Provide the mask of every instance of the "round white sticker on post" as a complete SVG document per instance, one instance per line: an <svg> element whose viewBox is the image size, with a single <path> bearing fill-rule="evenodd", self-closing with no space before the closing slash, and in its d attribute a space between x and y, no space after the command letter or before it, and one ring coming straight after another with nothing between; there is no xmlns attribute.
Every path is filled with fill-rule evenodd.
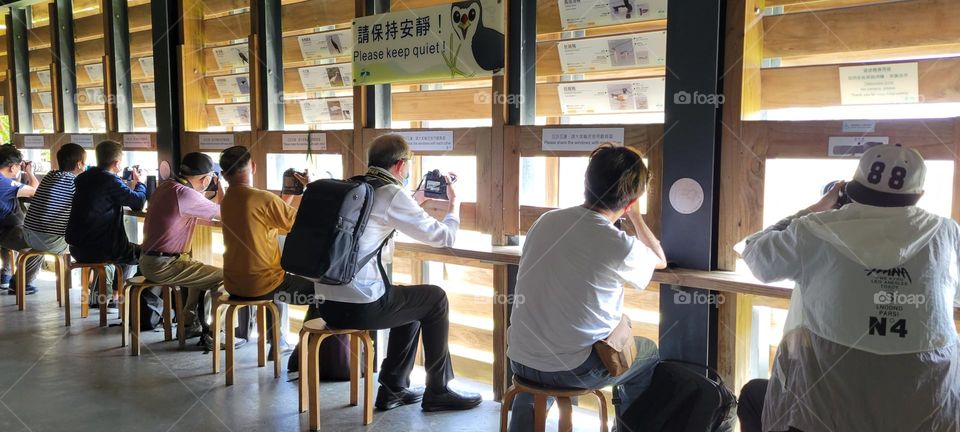
<svg viewBox="0 0 960 432"><path fill-rule="evenodd" d="M669 192L669 201L671 205L678 213L685 214L691 214L699 210L703 204L704 194L702 187L696 180L689 178L682 178L673 183Z"/></svg>

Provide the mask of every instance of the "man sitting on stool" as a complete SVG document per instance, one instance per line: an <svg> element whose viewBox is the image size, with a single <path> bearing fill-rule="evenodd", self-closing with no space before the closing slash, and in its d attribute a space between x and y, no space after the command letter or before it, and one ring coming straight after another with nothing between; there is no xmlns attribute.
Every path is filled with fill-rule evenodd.
<svg viewBox="0 0 960 432"><path fill-rule="evenodd" d="M608 338L621 321L623 315L624 282L643 290L650 281L654 270L665 268L667 263L661 246L643 220L637 201L643 195L649 175L639 153L628 147L601 146L592 153L585 175L585 202L580 206L550 211L541 216L528 231L518 272L516 294L508 331L509 344L508 353L514 373L525 380L548 387L595 389L615 385L618 393L617 414L624 412L649 384L658 356L656 345L649 339L636 337L637 356L629 370L616 377L611 376L593 346L597 342ZM532 430L534 421L534 397L522 392L514 400L509 431L520 432ZM626 214L635 235L626 234L613 224Z"/></svg>
<svg viewBox="0 0 960 432"><path fill-rule="evenodd" d="M380 386L376 401L377 409L386 410L419 402L424 411L458 410L476 407L482 400L479 394L453 391L447 384L454 377L448 348L449 306L445 292L439 287L431 285L395 286L382 279L376 259L371 259L357 274L351 283L338 286L317 284L316 293L324 301L309 309L307 319L322 317L332 328L347 328L365 330L390 329L389 341L379 377ZM452 247L459 224L459 203L452 185L447 185L448 211L442 222L436 220L423 210L403 186L409 178L413 154L404 138L398 135L392 134L379 137L371 143L368 153L368 176L378 177L387 184L375 190L373 207L359 244L358 257L368 256L376 251L394 230L435 247ZM427 390L410 388L410 375L415 365L417 341L423 328L423 349Z"/></svg>
<svg viewBox="0 0 960 432"><path fill-rule="evenodd" d="M97 167L84 172L76 177L76 187L65 237L73 259L80 263L96 263L107 262L123 266L123 278L130 278L136 271L141 247L128 240L124 225L124 205L135 211L142 210L146 200L146 187L140 180L140 173L134 168L130 182L125 182L119 175L122 171L122 145L115 141L106 140L96 146ZM113 288L113 271L110 265L106 272L106 283L109 293ZM91 306L109 299L99 299L98 294L91 296Z"/></svg>
<svg viewBox="0 0 960 432"><path fill-rule="evenodd" d="M75 177L85 170L86 150L77 144L67 143L58 150L56 156L59 169L46 173L36 190L25 216L23 226L15 228L3 241L4 247L17 250L30 249L37 251L58 254L64 253L68 246L64 238L75 188ZM32 294L36 292L33 282L42 264L43 257L37 256L29 259L26 264L26 268L17 271L26 271L26 294Z"/></svg>
<svg viewBox="0 0 960 432"><path fill-rule="evenodd" d="M150 207L144 223L140 268L143 276L155 283L177 286L187 290L187 299L184 305L183 315L178 318L179 331L183 331L187 339L202 335L201 320L196 319L199 300L205 292L210 291L214 296L218 294L223 282L223 273L221 269L192 260L189 254L191 241L198 219L210 221L220 216L220 202L224 195L223 189L214 172L214 163L210 157L202 153L194 152L183 157L179 172L179 178L171 178L160 183L151 198ZM216 182L216 192L212 199L207 199L203 194L212 182Z"/></svg>
<svg viewBox="0 0 960 432"><path fill-rule="evenodd" d="M0 150L0 239L3 239L3 247L0 251L0 257L3 261L2 275L0 273L0 287L7 288L13 293L10 283L12 279L13 256L10 248L21 249L15 246L8 246L6 237L13 235L22 227L23 219L23 214L20 208L19 198L26 198L34 196L38 182L33 172L33 165L31 161L24 162L20 151L11 145L1 145ZM22 172L26 172L28 184L19 183Z"/></svg>
<svg viewBox="0 0 960 432"><path fill-rule="evenodd" d="M762 281L795 280L782 340L775 356L771 379L750 381L742 390L738 410L743 431L954 431L960 429L960 351L953 310L960 300L957 287L960 282L960 227L955 221L929 213L915 206L923 194L926 165L918 152L896 145L883 145L866 150L850 183L838 182L819 202L748 238L742 257L755 276Z"/></svg>

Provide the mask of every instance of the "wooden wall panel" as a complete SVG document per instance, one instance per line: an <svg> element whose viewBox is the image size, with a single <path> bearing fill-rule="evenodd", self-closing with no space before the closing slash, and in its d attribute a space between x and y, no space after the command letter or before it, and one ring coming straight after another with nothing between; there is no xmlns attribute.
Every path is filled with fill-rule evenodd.
<svg viewBox="0 0 960 432"><path fill-rule="evenodd" d="M340 0L308 0L302 2L282 5L282 32L301 30L311 28L341 24L351 22L355 16L354 8L349 6L350 3Z"/></svg>
<svg viewBox="0 0 960 432"><path fill-rule="evenodd" d="M746 122L751 127L761 123L766 130L762 141L766 143L765 156L769 158L826 158L828 153L828 139L832 136L862 136L862 133L843 133L843 121L811 121L801 122L779 121L768 121L764 122ZM889 137L891 143L898 143L915 148L928 160L954 160L956 156L950 144L954 141L955 120L951 118L944 119L884 120L876 122L876 131L867 135ZM764 153L753 151L762 157Z"/></svg>
<svg viewBox="0 0 960 432"><path fill-rule="evenodd" d="M354 130L334 130L332 131L309 131L312 133L326 133L326 149L322 150L312 150L317 154L343 154L348 146L352 145ZM283 134L307 133L307 131L290 131L286 132L266 131L261 133L258 141L260 146L265 147L267 153L303 153L303 151L287 151L283 150L282 141Z"/></svg>
<svg viewBox="0 0 960 432"><path fill-rule="evenodd" d="M548 128L583 127L582 125L558 126L527 126L519 128L519 147L520 155L524 157L539 156L588 156L592 151L572 152L554 152L542 150L541 146L543 129ZM645 154L661 144L663 135L663 124L640 124L638 125L604 125L604 127L624 127L624 140L629 146L637 148L640 152Z"/></svg>
<svg viewBox="0 0 960 432"><path fill-rule="evenodd" d="M560 17L558 1L556 0L537 1L537 35L543 35L553 33L558 33L563 31ZM650 30L662 30L666 28L666 20L654 20L627 24L587 29L587 35L613 34Z"/></svg>
<svg viewBox="0 0 960 432"><path fill-rule="evenodd" d="M248 13L229 15L203 21L203 27L204 43L221 43L229 41L248 38L250 34L250 17Z"/></svg>
<svg viewBox="0 0 960 432"><path fill-rule="evenodd" d="M221 14L230 11L246 8L250 6L250 0L206 0L201 2L197 2L194 7L202 7L202 14L205 16Z"/></svg>
<svg viewBox="0 0 960 432"><path fill-rule="evenodd" d="M782 7L785 13L796 13L809 12L866 5L898 2L904 0L767 0L763 3L765 7Z"/></svg>

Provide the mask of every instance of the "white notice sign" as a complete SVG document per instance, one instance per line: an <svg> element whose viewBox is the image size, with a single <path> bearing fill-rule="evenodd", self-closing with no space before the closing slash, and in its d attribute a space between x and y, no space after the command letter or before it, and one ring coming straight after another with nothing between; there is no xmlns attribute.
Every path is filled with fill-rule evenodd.
<svg viewBox="0 0 960 432"><path fill-rule="evenodd" d="M329 89L348 87L352 86L352 66L347 63L342 65L305 67L298 70L303 86L306 91L317 91Z"/></svg>
<svg viewBox="0 0 960 432"><path fill-rule="evenodd" d="M143 119L144 124L147 129L157 129L156 120L156 112L155 108L141 108L140 111L141 118Z"/></svg>
<svg viewBox="0 0 960 432"><path fill-rule="evenodd" d="M651 78L626 81L605 82L564 83L559 85L559 95L563 114L588 114L642 112L662 112L664 108L665 78Z"/></svg>
<svg viewBox="0 0 960 432"><path fill-rule="evenodd" d="M248 95L250 92L250 85L247 76L243 75L236 75L232 76L223 76L215 78L215 84L218 92L221 98L227 98Z"/></svg>
<svg viewBox="0 0 960 432"><path fill-rule="evenodd" d="M152 145L151 138L149 134L125 134L123 137L123 148L150 148Z"/></svg>
<svg viewBox="0 0 960 432"><path fill-rule="evenodd" d="M667 0L562 0L558 2L563 30L610 25L667 18Z"/></svg>
<svg viewBox="0 0 960 432"><path fill-rule="evenodd" d="M234 136L231 134L201 134L199 137L199 148L202 150L223 150L233 146L234 144Z"/></svg>
<svg viewBox="0 0 960 432"><path fill-rule="evenodd" d="M283 134L282 149L285 151L311 151L326 150L326 133L299 133L295 134Z"/></svg>
<svg viewBox="0 0 960 432"><path fill-rule="evenodd" d="M453 131L396 131L396 133L404 137L407 141L413 151L453 151Z"/></svg>
<svg viewBox="0 0 960 432"><path fill-rule="evenodd" d="M44 108L52 108L52 92L38 92L37 95L41 105Z"/></svg>
<svg viewBox="0 0 960 432"><path fill-rule="evenodd" d="M644 67L659 66L665 65L666 41L666 31L660 31L639 34L575 40L560 42L558 46L563 73L574 73Z"/></svg>
<svg viewBox="0 0 960 432"><path fill-rule="evenodd" d="M299 101L304 124L317 124L325 122L344 122L353 120L352 113L353 109L352 98L331 98L327 99L308 99Z"/></svg>
<svg viewBox="0 0 960 432"><path fill-rule="evenodd" d="M23 146L27 148L42 148L44 145L44 137L40 135L27 135L23 137Z"/></svg>
<svg viewBox="0 0 960 432"><path fill-rule="evenodd" d="M248 51L247 44L236 45L223 47L216 47L213 51L215 59L220 69L228 69L245 68L249 66Z"/></svg>
<svg viewBox="0 0 960 432"><path fill-rule="evenodd" d="M881 145L889 144L889 137L829 137L828 148L828 156L833 157L860 157L867 149Z"/></svg>
<svg viewBox="0 0 960 432"><path fill-rule="evenodd" d="M250 113L250 106L247 104L236 104L232 105L218 105L215 109L221 126L230 126L249 125L251 120Z"/></svg>
<svg viewBox="0 0 960 432"><path fill-rule="evenodd" d="M600 145L606 143L613 143L620 146L624 145L624 128L548 128L543 130L542 141L542 149L546 151L592 151Z"/></svg>
<svg viewBox="0 0 960 432"><path fill-rule="evenodd" d="M138 59L141 68L145 76L150 77L154 77L154 66L153 57L144 57Z"/></svg>
<svg viewBox="0 0 960 432"><path fill-rule="evenodd" d="M139 86L145 102L155 102L155 84L151 82L147 83L140 83Z"/></svg>
<svg viewBox="0 0 960 432"><path fill-rule="evenodd" d="M92 129L97 130L106 130L106 124L105 111L101 110L94 111L86 111L86 114L89 121Z"/></svg>
<svg viewBox="0 0 960 432"><path fill-rule="evenodd" d="M87 75L92 82L103 82L103 71L102 64L96 63L98 64L89 64L84 66L85 71Z"/></svg>
<svg viewBox="0 0 960 432"><path fill-rule="evenodd" d="M915 61L911 63L879 64L874 65L843 67L839 68L840 79L841 101L842 105L876 104L919 103L918 65Z"/></svg>
<svg viewBox="0 0 960 432"><path fill-rule="evenodd" d="M51 85L51 76L49 70L41 70L36 72L38 80L43 88L49 88Z"/></svg>
<svg viewBox="0 0 960 432"><path fill-rule="evenodd" d="M94 148L94 140L93 135L86 134L84 135L70 135L70 142L74 143L86 148Z"/></svg>
<svg viewBox="0 0 960 432"><path fill-rule="evenodd" d="M342 31L298 36L298 40L302 56L304 60L312 60L316 59L349 55L352 49L351 30L346 30Z"/></svg>

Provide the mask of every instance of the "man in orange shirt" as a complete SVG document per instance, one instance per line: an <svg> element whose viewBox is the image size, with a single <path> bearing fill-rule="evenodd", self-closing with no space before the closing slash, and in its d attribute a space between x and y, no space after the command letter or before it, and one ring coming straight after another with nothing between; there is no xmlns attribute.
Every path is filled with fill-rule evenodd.
<svg viewBox="0 0 960 432"><path fill-rule="evenodd" d="M221 214L225 249L223 269L225 290L235 297L274 299L277 292L281 292L288 303L308 304L315 295L314 283L304 278L284 272L280 265L281 253L277 235L290 231L295 219L296 209L289 205L294 196L288 195L278 196L271 192L254 188L251 181L257 167L248 150L242 146L235 146L222 151L220 158L222 173L229 186L221 204ZM286 334L286 304L278 304L281 311L281 336ZM305 185L310 182L308 178L298 174L297 179ZM286 349L282 337L279 345L270 348ZM272 330L267 330L267 336L272 335Z"/></svg>

